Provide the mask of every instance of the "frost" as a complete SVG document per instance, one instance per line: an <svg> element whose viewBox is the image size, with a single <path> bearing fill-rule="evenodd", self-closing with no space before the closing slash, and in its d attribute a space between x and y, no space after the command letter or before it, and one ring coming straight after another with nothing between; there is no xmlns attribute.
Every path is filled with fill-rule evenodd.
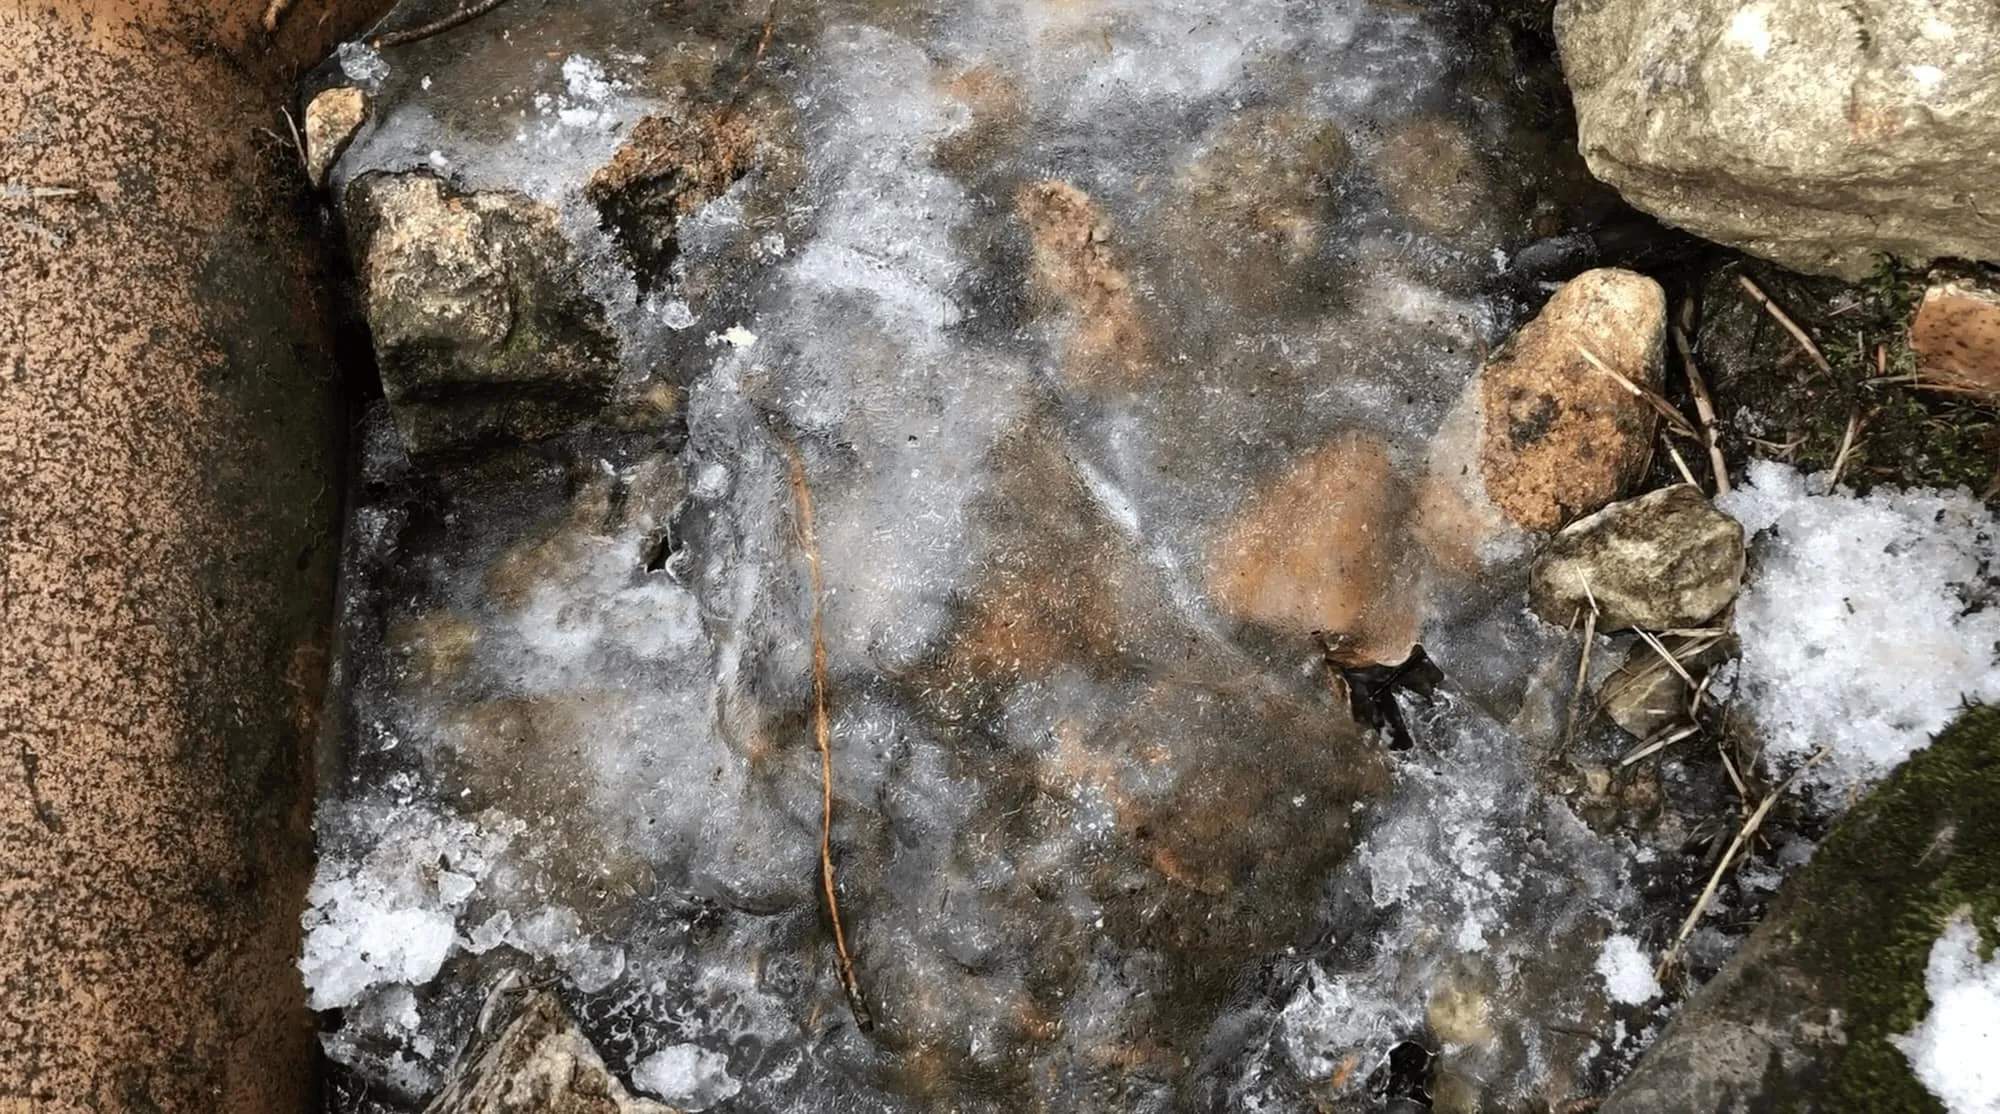
<svg viewBox="0 0 2000 1114"><path fill-rule="evenodd" d="M1996 603L1996 523L1982 503L1961 492L1878 490L1866 497L1820 490L1820 480L1771 462L1754 461L1746 484L1716 501L1754 536L1753 564L1735 614L1744 653L1733 685L1761 728L1770 759L1783 770L1796 767L1823 745L1831 744L1821 783L1840 787L1877 781L1944 727L1963 702L2000 699L2000 608Z"/></svg>
<svg viewBox="0 0 2000 1114"><path fill-rule="evenodd" d="M1662 989L1656 980L1651 960L1635 939L1624 934L1614 934L1607 937L1593 969L1604 981L1608 995L1612 1001L1629 1005L1642 1005L1661 996Z"/></svg>
<svg viewBox="0 0 2000 1114"><path fill-rule="evenodd" d="M2000 958L1981 962L1980 935L1964 909L1955 914L1931 950L1925 971L1925 985L1931 1008L1912 1032L1889 1039L1905 1056L1918 1080L1945 1105L1948 1114L2000 1114Z"/></svg>
<svg viewBox="0 0 2000 1114"><path fill-rule="evenodd" d="M362 826L379 827L379 839L358 862L334 854L321 859L302 921L306 936L300 964L313 1010L350 1006L371 988L389 983L422 984L434 977L455 945L455 918L506 839L468 822L422 808L371 803L355 807L350 816Z"/></svg>
<svg viewBox="0 0 2000 1114"><path fill-rule="evenodd" d="M729 1074L727 1057L692 1044L676 1044L654 1053L638 1063L633 1070L633 1085L638 1089L648 1092L678 1108L689 1111L705 1110L735 1096L741 1089L741 1084Z"/></svg>

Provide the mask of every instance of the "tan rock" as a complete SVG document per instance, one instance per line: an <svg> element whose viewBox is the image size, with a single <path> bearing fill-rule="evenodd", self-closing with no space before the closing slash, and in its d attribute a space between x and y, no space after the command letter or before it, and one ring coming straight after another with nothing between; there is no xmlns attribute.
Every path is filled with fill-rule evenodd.
<svg viewBox="0 0 2000 1114"><path fill-rule="evenodd" d="M1314 450L1257 493L1221 531L1209 549L1207 587L1222 610L1239 619L1297 637L1324 636L1346 664L1394 664L1406 659L1418 636L1418 572L1405 535L1407 496L1382 442L1354 433Z"/></svg>
<svg viewBox="0 0 2000 1114"><path fill-rule="evenodd" d="M324 188L331 170L366 120L369 102L364 91L355 87L337 86L320 91L309 102L304 113L303 137L308 178L315 188Z"/></svg>
<svg viewBox="0 0 2000 1114"><path fill-rule="evenodd" d="M1938 282L1927 289L1911 326L1910 343L1916 355L1919 373L1928 382L1947 387L1969 389L2000 395L2000 292L1968 280Z"/></svg>
<svg viewBox="0 0 2000 1114"><path fill-rule="evenodd" d="M1601 268L1576 277L1556 292L1538 316L1489 359L1477 380L1484 422L1481 467L1486 494L1515 524L1545 532L1608 505L1643 474L1650 460L1657 416L1646 404L1590 362L1586 352L1631 381L1657 390L1663 377L1664 293L1655 281L1628 271Z"/></svg>
<svg viewBox="0 0 2000 1114"><path fill-rule="evenodd" d="M1030 288L1037 301L1070 317L1064 367L1067 378L1075 385L1120 388L1136 385L1149 363L1149 343L1127 272L1114 246L1109 218L1085 192L1060 181L1043 181L1022 186L1015 196L1016 214L1029 231L1032 243Z"/></svg>
<svg viewBox="0 0 2000 1114"><path fill-rule="evenodd" d="M147 1111L156 1114L287 1114L315 1107L317 1048L297 968L300 911L311 874L311 779L338 542L339 416L328 288L302 179L261 155L261 135L292 96L292 80L386 4L303 0L272 35L261 26L262 0L78 0L0 7L0 128L8 183L81 189L78 195L8 200L0 228L0 468L0 782L0 1111Z"/></svg>
<svg viewBox="0 0 2000 1114"><path fill-rule="evenodd" d="M553 208L508 190L466 193L428 172L393 174L370 172L357 176L345 189L343 203L383 384L398 430L411 450L422 452L482 441L547 438L595 415L607 399L619 368L618 345L599 305L589 295Z"/></svg>
<svg viewBox="0 0 2000 1114"><path fill-rule="evenodd" d="M1537 558L1530 575L1530 603L1549 624L1568 626L1590 607L1598 609L1597 630L1609 632L1636 627L1651 630L1691 627L1708 619L1730 604L1737 594L1745 568L1744 528L1734 519L1713 508L1697 486L1682 483L1609 506L1564 528Z"/></svg>
<svg viewBox="0 0 2000 1114"><path fill-rule="evenodd" d="M426 1107L426 1114L676 1114L670 1106L634 1095L609 1071L601 1056L554 995L544 991L514 989L498 993L526 995L518 1014L466 1058L450 1085Z"/></svg>

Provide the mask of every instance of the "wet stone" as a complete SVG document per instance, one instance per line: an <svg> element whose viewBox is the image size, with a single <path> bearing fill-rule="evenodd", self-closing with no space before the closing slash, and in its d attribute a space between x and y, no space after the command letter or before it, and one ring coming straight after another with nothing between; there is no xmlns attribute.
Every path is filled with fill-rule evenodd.
<svg viewBox="0 0 2000 1114"><path fill-rule="evenodd" d="M516 192L463 191L430 172L404 174L364 173L348 185L343 200L382 380L400 432L412 451L425 452L492 439L535 440L553 435L589 417L606 400L618 370L618 346L597 303L585 293L577 263L552 209Z"/></svg>
<svg viewBox="0 0 2000 1114"><path fill-rule="evenodd" d="M1655 631L1696 626L1718 613L1736 597L1746 565L1742 525L1713 508L1698 488L1682 484L1613 505L1562 530L1536 560L1530 580L1530 602L1545 622L1569 627L1595 604L1598 631L1611 632L1637 627Z"/></svg>
<svg viewBox="0 0 2000 1114"><path fill-rule="evenodd" d="M323 187L333 166L366 120L368 104L365 92L357 87L339 86L323 90L313 96L305 109L303 135L308 178L315 187Z"/></svg>
<svg viewBox="0 0 2000 1114"><path fill-rule="evenodd" d="M1603 268L1576 277L1559 289L1536 317L1490 358L1478 381L1484 422L1481 467L1486 494L1514 523L1531 530L1550 531L1612 502L1642 475L1651 455L1656 413L1595 364L1600 363L1634 383L1657 391L1663 376L1666 300L1657 282L1631 272Z"/></svg>

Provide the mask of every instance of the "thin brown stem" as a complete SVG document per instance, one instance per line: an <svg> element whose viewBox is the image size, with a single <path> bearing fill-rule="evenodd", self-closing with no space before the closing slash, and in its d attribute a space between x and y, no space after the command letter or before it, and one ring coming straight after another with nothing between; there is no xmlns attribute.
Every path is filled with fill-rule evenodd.
<svg viewBox="0 0 2000 1114"><path fill-rule="evenodd" d="M833 771L830 722L827 698L827 663L822 620L823 582L814 526L813 504L805 473L803 458L796 445L786 440L791 484L797 507L798 536L808 564L813 603L811 621L814 710L814 738L821 762L822 819L819 845L822 891L832 929L840 982L860 1030L872 1030L873 1018L861 995L840 912L831 846L833 815Z"/></svg>
<svg viewBox="0 0 2000 1114"><path fill-rule="evenodd" d="M1738 274L1738 282L1750 297L1757 304L1791 335L1808 357L1821 372L1832 372L1832 366L1808 334L1795 321L1773 302L1757 283L1747 276Z"/></svg>
<svg viewBox="0 0 2000 1114"><path fill-rule="evenodd" d="M445 32L470 22L500 7L507 0L480 0L441 19L409 29L379 35L370 39L369 46L377 51L413 43Z"/></svg>

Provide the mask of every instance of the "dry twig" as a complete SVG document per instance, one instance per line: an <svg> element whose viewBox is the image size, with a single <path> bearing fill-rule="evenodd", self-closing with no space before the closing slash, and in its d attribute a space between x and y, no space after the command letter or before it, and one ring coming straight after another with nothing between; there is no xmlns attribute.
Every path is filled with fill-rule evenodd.
<svg viewBox="0 0 2000 1114"><path fill-rule="evenodd" d="M1808 334L1780 308L1774 304L1765 292L1749 276L1738 274L1738 282L1755 303L1765 310L1776 322L1790 334L1809 358L1821 372L1832 372L1832 366Z"/></svg>
<svg viewBox="0 0 2000 1114"><path fill-rule="evenodd" d="M1585 689L1599 611L1586 576L1583 581L1583 587L1590 610L1585 614L1582 644L1576 678L1567 708L1562 735L1558 741L1557 755L1564 753L1573 739L1579 709Z"/></svg>
<svg viewBox="0 0 2000 1114"><path fill-rule="evenodd" d="M1721 495L1730 491L1726 462L1719 445L1716 416L1711 395L1696 362L1685 326L1692 303L1683 302L1683 323L1675 325L1672 331L1673 340L1682 360L1701 427L1715 482L1715 492Z"/></svg>
<svg viewBox="0 0 2000 1114"><path fill-rule="evenodd" d="M797 506L797 533L809 567L813 603L811 623L814 706L814 739L821 760L822 820L819 844L822 888L835 944L839 979L860 1030L872 1030L873 1018L861 995L839 910L831 843L833 809L831 735L826 692L827 665L822 620L823 583L813 519L813 505L800 451L788 440L790 480Z"/></svg>
<svg viewBox="0 0 2000 1114"><path fill-rule="evenodd" d="M1827 486L1830 490L1837 485L1856 442L1857 437L1864 424L1860 411L1856 410L1851 412L1841 443L1831 468Z"/></svg>
<svg viewBox="0 0 2000 1114"><path fill-rule="evenodd" d="M1684 481L1688 485L1700 487L1687 463L1670 439L1663 437L1662 442L1667 448L1670 458Z"/></svg>
<svg viewBox="0 0 2000 1114"><path fill-rule="evenodd" d="M378 51L419 41L445 32L470 22L500 7L507 0L480 0L448 16L413 28L379 35L370 39L369 46Z"/></svg>
<svg viewBox="0 0 2000 1114"><path fill-rule="evenodd" d="M1673 431L1690 439L1699 440L1699 436L1683 415L1658 393L1637 383L1611 367L1600 357L1586 347L1579 345L1577 350L1590 365L1611 378L1630 394L1643 400L1665 419Z"/></svg>
<svg viewBox="0 0 2000 1114"><path fill-rule="evenodd" d="M1712 903L1722 879L1738 855L1754 836L1776 803L1793 783L1823 760L1830 748L1823 745L1810 759L1768 794L1742 825L1715 869L1687 917L1683 922L1672 945L1663 956L1656 970L1656 978L1664 980L1707 907Z"/></svg>

